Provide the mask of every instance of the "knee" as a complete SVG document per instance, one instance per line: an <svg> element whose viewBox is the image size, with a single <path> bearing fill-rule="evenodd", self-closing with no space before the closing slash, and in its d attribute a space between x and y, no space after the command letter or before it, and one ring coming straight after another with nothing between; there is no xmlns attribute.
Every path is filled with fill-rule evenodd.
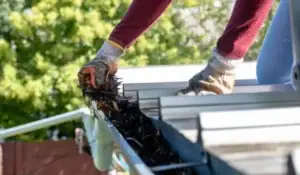
<svg viewBox="0 0 300 175"><path fill-rule="evenodd" d="M258 64L256 68L256 72L257 80L258 84L263 85L278 84L282 84L287 83L291 81L290 70L288 67L283 65L281 68L280 65L274 65L271 63L268 64L270 65L264 65ZM276 62L275 60L274 62Z"/></svg>

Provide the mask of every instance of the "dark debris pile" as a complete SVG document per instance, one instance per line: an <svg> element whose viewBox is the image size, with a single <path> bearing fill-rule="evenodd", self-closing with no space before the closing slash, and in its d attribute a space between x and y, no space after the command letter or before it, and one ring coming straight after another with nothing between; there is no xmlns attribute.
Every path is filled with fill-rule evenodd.
<svg viewBox="0 0 300 175"><path fill-rule="evenodd" d="M182 161L176 152L172 151L168 143L163 137L161 133L152 123L151 119L147 118L139 109L137 102L129 102L129 99L118 94L118 87L119 83L115 77L111 77L110 83L107 88L111 91L105 91L85 90L85 96L87 96L91 99L97 101L98 105L98 109L102 110L110 120L123 136L130 145L141 158L147 166L151 167L161 165L169 165L175 163L181 163ZM190 169L180 169L158 173L156 174L173 175L189 175L193 174Z"/></svg>

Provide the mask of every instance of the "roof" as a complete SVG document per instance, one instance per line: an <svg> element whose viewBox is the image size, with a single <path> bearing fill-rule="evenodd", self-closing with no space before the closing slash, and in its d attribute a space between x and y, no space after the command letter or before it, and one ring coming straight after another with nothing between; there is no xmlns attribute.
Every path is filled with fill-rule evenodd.
<svg viewBox="0 0 300 175"><path fill-rule="evenodd" d="M145 83L168 82L176 82L187 81L195 74L201 71L207 65L203 64L198 65L179 65L157 66L136 67L126 68L122 68L117 72L117 76L122 79L122 83ZM247 62L240 64L237 68L237 80L242 79L256 79L256 61L252 62ZM134 71L139 71L138 74Z"/></svg>

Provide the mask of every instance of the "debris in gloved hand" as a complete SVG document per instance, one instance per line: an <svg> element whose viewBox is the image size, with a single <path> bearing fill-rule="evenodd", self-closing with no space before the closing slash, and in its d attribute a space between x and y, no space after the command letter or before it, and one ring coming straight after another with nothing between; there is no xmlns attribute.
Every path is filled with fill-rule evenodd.
<svg viewBox="0 0 300 175"><path fill-rule="evenodd" d="M167 141L163 137L161 133L153 124L150 118L146 117L139 109L137 102L129 102L129 98L120 96L118 93L118 87L119 83L115 77L111 76L107 84L109 91L94 90L90 89L85 89L87 90L83 93L87 96L92 100L96 101L98 109L103 111L103 112L110 120L130 145L141 158L147 166L151 167L156 166L163 165L167 165L177 163L181 163L182 161L176 152L172 151ZM171 175L189 175L193 174L191 169L177 169L173 170L156 173L156 174Z"/></svg>

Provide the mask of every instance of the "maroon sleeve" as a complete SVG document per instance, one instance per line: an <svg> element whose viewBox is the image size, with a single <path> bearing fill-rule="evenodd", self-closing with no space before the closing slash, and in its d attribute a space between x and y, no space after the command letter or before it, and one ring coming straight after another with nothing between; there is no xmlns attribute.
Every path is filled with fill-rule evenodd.
<svg viewBox="0 0 300 175"><path fill-rule="evenodd" d="M217 42L217 49L220 54L224 56L229 58L236 59L244 57L248 50L251 46L261 27L266 18L272 6L273 0L237 0L234 7L230 20L224 32Z"/></svg>
<svg viewBox="0 0 300 175"><path fill-rule="evenodd" d="M139 36L147 30L161 15L167 8L168 6L171 2L171 0L134 0L130 6L126 14L121 21L114 29L111 34L109 40L116 42L124 48L127 48L131 46Z"/></svg>

